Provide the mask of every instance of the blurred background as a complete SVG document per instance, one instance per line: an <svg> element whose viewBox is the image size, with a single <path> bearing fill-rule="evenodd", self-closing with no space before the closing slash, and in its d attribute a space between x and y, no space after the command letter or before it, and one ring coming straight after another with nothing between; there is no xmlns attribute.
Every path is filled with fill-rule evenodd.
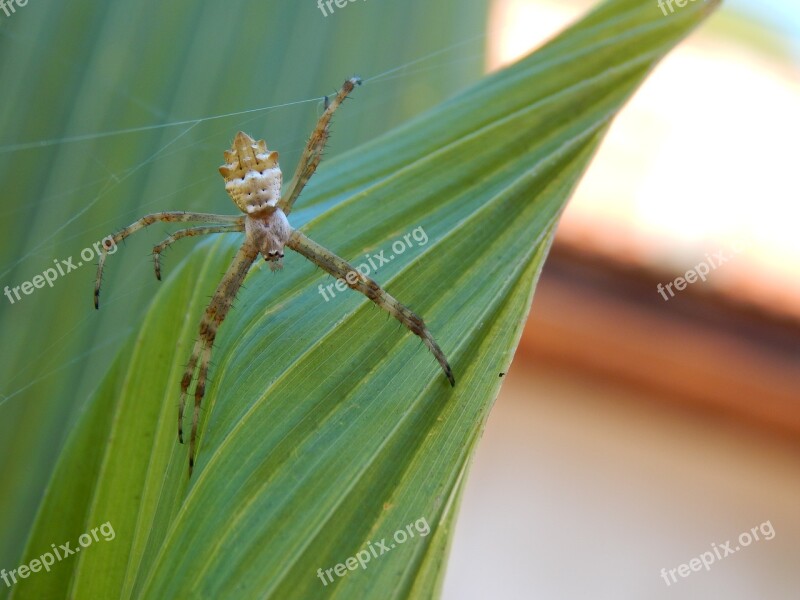
<svg viewBox="0 0 800 600"><path fill-rule="evenodd" d="M800 245L796 172L799 114L800 7L789 0L732 0L662 64L620 116L564 216L514 363L492 413L465 491L443 594L449 600L488 598L796 598L800 579L800 287ZM583 0L375 0L353 3L324 16L313 0L209 3L132 4L114 0L36 1L0 19L0 287L19 285L149 211L168 209L231 212L216 169L233 133L241 128L262 136L293 166L321 109L320 98L356 72L368 83L337 118L329 154L342 152L397 126L534 48L594 4ZM153 228L109 260L101 312L92 310L93 261L19 301L0 300L0 568L15 568L53 466L79 412L134 329L157 286L148 254L168 229ZM659 575L769 519L777 534L668 587ZM658 289L721 253L728 259L666 301ZM190 250L190 243L166 255L166 273Z"/></svg>
<svg viewBox="0 0 800 600"><path fill-rule="evenodd" d="M800 583L800 194L796 180L800 131L800 5L792 1L733 0L663 62L620 115L564 215L551 256L546 263L519 350L490 418L467 484L445 586L445 598L455 600L494 598L797 599ZM552 35L591 3L577 1L499 0L492 4L488 66L497 68ZM660 575L723 543L768 521L775 529L774 539L753 544L670 585ZM663 296L657 291L703 262L713 266L706 278Z"/></svg>

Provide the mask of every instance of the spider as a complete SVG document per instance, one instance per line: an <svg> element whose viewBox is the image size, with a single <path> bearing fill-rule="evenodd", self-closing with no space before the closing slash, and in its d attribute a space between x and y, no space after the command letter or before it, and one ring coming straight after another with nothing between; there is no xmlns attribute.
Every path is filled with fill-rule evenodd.
<svg viewBox="0 0 800 600"><path fill-rule="evenodd" d="M102 273L108 250L132 234L156 222L201 222L209 225L178 230L153 248L153 255L156 278L161 281L160 255L171 244L183 238L214 233L245 232L244 241L219 284L200 322L199 334L181 380L178 416L178 439L183 444L183 425L186 400L192 382L195 378L193 415L189 447L189 476L194 468L200 405L205 393L212 348L218 329L225 318L250 268L260 253L273 271L281 269L286 245L366 297L394 317L421 339L438 361L451 385L456 385L451 368L442 351L421 318L385 291L378 283L362 274L352 265L291 227L287 218L294 203L317 168L329 135L329 127L333 114L361 81L357 76L347 80L332 99L325 97L325 109L307 143L286 194L282 196L282 173L278 163L278 152L268 150L264 140L257 141L241 131L235 136L230 150L224 153L226 164L218 168L225 181L226 191L244 216L174 211L149 214L113 235L104 244L99 259L94 292L95 308L99 308L99 296Z"/></svg>

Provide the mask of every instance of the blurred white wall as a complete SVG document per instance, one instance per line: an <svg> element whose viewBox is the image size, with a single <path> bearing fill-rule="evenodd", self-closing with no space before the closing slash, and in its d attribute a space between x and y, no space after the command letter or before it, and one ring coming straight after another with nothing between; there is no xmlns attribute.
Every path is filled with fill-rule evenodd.
<svg viewBox="0 0 800 600"><path fill-rule="evenodd" d="M734 243L745 242L748 249L711 276L706 285L722 288L747 300L772 307L779 305L800 315L800 188L797 177L800 131L800 70L790 55L774 51L782 45L776 32L770 45L749 41L770 34L764 26L754 24L749 40L740 44L735 37L743 25L724 7L661 63L616 120L591 167L564 214L558 235L586 240L607 251L674 268L680 274L704 259L705 254L730 249ZM496 0L491 14L489 69L496 69L528 53L594 5L592 0Z"/></svg>
<svg viewBox="0 0 800 600"><path fill-rule="evenodd" d="M681 403L657 402L647 394L563 372L549 372L517 360L513 366L490 418L467 484L444 589L445 600L522 599L661 599L792 600L800 595L800 444L677 407ZM723 28L710 22L664 61L620 116L565 214L558 235L587 240L616 253L684 271L712 253L746 237L752 244L745 253L715 273L708 283L770 307L800 308L800 193L796 182L800 131L800 80L796 67L786 60L726 39ZM492 16L490 69L526 53L592 5L592 1L497 0ZM671 569L769 520L776 537L754 544L668 587L660 575L661 568Z"/></svg>
<svg viewBox="0 0 800 600"><path fill-rule="evenodd" d="M675 600L794 600L800 593L800 446L733 424L720 423L620 387L559 372L548 372L522 364L513 365L492 413L467 483L450 558L443 596L445 600L525 599L568 600ZM769 520L775 532L773 539L755 543L667 587L659 571L673 568Z"/></svg>

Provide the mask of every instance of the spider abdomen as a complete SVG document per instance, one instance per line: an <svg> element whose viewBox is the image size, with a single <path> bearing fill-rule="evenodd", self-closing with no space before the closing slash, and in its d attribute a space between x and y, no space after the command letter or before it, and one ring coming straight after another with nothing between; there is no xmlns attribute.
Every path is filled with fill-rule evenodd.
<svg viewBox="0 0 800 600"><path fill-rule="evenodd" d="M229 151L224 152L226 163L218 169L225 180L226 190L239 209L246 214L256 217L267 216L281 199L282 175L278 162L278 152L268 151L265 140L256 141L244 132L238 132Z"/></svg>

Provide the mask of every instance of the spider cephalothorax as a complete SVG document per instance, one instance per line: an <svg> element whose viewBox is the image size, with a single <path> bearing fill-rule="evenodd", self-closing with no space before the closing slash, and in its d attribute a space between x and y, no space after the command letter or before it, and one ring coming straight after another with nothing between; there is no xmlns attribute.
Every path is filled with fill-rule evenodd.
<svg viewBox="0 0 800 600"><path fill-rule="evenodd" d="M284 247L288 241L292 231L291 227L285 214L281 209L276 207L267 213L264 217L258 218L249 216L245 217L245 232L247 237L269 263L272 270L276 270L282 267L281 260L284 256Z"/></svg>
<svg viewBox="0 0 800 600"><path fill-rule="evenodd" d="M225 188L244 216L181 212L165 212L148 215L112 236L115 245L136 231L156 222L205 222L209 225L178 230L153 249L156 276L160 279L160 253L172 243L185 237L214 233L245 232L245 239L219 285L201 320L199 333L182 379L178 418L179 441L183 442L183 420L186 398L196 372L196 379L189 456L189 471L193 468L201 402L204 396L212 349L217 332L254 261L261 254L273 270L280 267L286 245L366 297L394 317L421 339L434 355L452 386L455 382L449 364L421 318L381 288L379 284L342 259L291 227L287 218L295 201L319 164L329 133L329 126L332 115L361 79L355 77L347 80L334 98L325 100L325 110L309 140L285 195L281 195L282 176L278 161L278 153L268 150L264 140L257 141L243 132L237 133L230 150L224 153L226 164L218 168L226 181ZM108 248L104 247L99 259L95 291L95 306L99 307L100 282Z"/></svg>

